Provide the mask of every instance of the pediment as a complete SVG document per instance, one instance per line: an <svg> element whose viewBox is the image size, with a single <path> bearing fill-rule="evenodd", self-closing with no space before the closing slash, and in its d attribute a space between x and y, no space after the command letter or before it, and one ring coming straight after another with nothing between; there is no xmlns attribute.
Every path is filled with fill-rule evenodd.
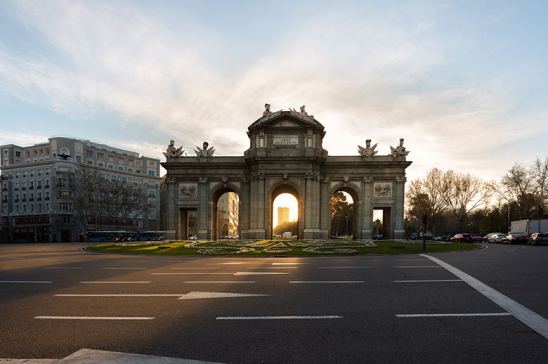
<svg viewBox="0 0 548 364"><path fill-rule="evenodd" d="M276 128L284 128L289 127L289 128L293 127L294 128L298 128L303 126L303 123L299 123L293 120L287 119L283 120L281 120L277 122L273 122L270 126Z"/></svg>
<svg viewBox="0 0 548 364"><path fill-rule="evenodd" d="M249 126L249 130L268 127L279 128L311 128L309 127L324 129L323 125L313 118L312 116L306 115L301 116L298 112L290 111L280 111L261 117Z"/></svg>

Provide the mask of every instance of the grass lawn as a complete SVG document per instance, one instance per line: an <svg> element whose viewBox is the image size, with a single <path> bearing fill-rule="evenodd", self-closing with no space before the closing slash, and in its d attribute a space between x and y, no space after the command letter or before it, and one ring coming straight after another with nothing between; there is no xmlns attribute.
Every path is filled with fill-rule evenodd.
<svg viewBox="0 0 548 364"><path fill-rule="evenodd" d="M344 241L336 240L308 241L304 240L294 241L266 240L244 242L236 241L184 241L163 243L159 242L149 243L131 243L125 244L117 243L99 244L88 247L88 250L97 252L135 254L172 255L215 256L260 257L274 256L279 257L316 256L351 255L388 254L411 254L422 253L422 242L405 243L390 241L378 241L371 243L348 240ZM482 245L467 243L448 243L442 244L435 242L429 242L426 246L426 253L479 249Z"/></svg>

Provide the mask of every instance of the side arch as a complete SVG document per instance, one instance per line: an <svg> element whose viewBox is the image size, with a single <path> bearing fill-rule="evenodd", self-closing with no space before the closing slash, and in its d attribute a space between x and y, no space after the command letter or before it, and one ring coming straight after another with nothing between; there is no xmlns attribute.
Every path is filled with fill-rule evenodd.
<svg viewBox="0 0 548 364"><path fill-rule="evenodd" d="M240 189L235 185L231 183L223 183L221 182L211 187L209 196L211 197L209 202L210 208L210 222L211 220L210 228L211 234L210 239L215 240L219 239L220 235L218 227L218 202L221 196L227 192L231 192L235 193L238 197L238 235L241 236L241 227L242 211L241 207L242 203L242 197Z"/></svg>
<svg viewBox="0 0 548 364"><path fill-rule="evenodd" d="M360 239L361 237L362 224L361 207L361 191L359 187L352 183L346 182L340 182L331 187L329 191L329 209L331 209L331 199L334 194L339 191L346 192L352 197L353 203L352 232L353 239ZM331 210L329 213L329 231L328 235L329 237L333 236Z"/></svg>

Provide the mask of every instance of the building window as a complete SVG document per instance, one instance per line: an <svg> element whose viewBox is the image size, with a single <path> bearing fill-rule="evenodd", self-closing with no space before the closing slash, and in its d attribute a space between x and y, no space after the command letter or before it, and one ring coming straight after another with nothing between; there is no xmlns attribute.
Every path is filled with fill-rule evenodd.
<svg viewBox="0 0 548 364"><path fill-rule="evenodd" d="M21 152L20 151L16 151L15 154L16 157L21 157ZM6 149L5 154L7 154L7 150Z"/></svg>
<svg viewBox="0 0 548 364"><path fill-rule="evenodd" d="M118 169L120 171L124 171L124 167L123 166L119 166Z"/></svg>
<svg viewBox="0 0 548 364"><path fill-rule="evenodd" d="M108 168L111 169L113 169L113 167L114 169L113 164L108 164Z"/></svg>
<svg viewBox="0 0 548 364"><path fill-rule="evenodd" d="M155 176L155 171L153 170L149 170L148 172L148 176L153 177Z"/></svg>
<svg viewBox="0 0 548 364"><path fill-rule="evenodd" d="M92 159L93 157L93 151L89 150L87 150L86 153L86 158L88 159Z"/></svg>
<svg viewBox="0 0 548 364"><path fill-rule="evenodd" d="M156 191L150 190L152 191L148 191L148 197L151 198L156 198Z"/></svg>

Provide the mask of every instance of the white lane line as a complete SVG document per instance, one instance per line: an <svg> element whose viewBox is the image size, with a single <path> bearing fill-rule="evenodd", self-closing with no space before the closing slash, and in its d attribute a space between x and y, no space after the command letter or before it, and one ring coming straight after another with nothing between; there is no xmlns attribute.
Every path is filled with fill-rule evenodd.
<svg viewBox="0 0 548 364"><path fill-rule="evenodd" d="M506 312L501 312L497 313L459 313L437 314L396 314L396 317L405 318L428 317L472 317L495 316L511 316L511 314Z"/></svg>
<svg viewBox="0 0 548 364"><path fill-rule="evenodd" d="M273 262L272 264L273 266L280 265L280 266L287 265L294 265L307 264L303 262Z"/></svg>
<svg viewBox="0 0 548 364"><path fill-rule="evenodd" d="M290 284L360 284L364 283L364 281L289 281Z"/></svg>
<svg viewBox="0 0 548 364"><path fill-rule="evenodd" d="M186 281L183 283L188 284L252 284L256 282L254 281Z"/></svg>
<svg viewBox="0 0 548 364"><path fill-rule="evenodd" d="M100 317L78 316L36 316L33 318L37 319L60 320L153 320L155 317Z"/></svg>
<svg viewBox="0 0 548 364"><path fill-rule="evenodd" d="M216 317L216 320L301 320L322 319L342 319L344 316L336 315L323 315L321 316L224 316Z"/></svg>
<svg viewBox="0 0 548 364"><path fill-rule="evenodd" d="M324 266L320 267L317 268L321 269L367 269L372 267L370 266Z"/></svg>
<svg viewBox="0 0 548 364"><path fill-rule="evenodd" d="M82 281L79 283L86 284L147 284L152 282L150 281Z"/></svg>
<svg viewBox="0 0 548 364"><path fill-rule="evenodd" d="M237 272L232 274L235 276L239 276L258 275L280 275L291 274L288 272Z"/></svg>
<svg viewBox="0 0 548 364"><path fill-rule="evenodd" d="M235 273L215 272L163 272L159 273L151 273L151 275L232 275Z"/></svg>
<svg viewBox="0 0 548 364"><path fill-rule="evenodd" d="M425 257L438 264L452 273L459 278L463 280L479 292L515 317L529 327L541 335L548 339L548 320L515 301L483 283L477 279L441 260L432 256L425 254L419 254L424 257Z"/></svg>
<svg viewBox="0 0 548 364"><path fill-rule="evenodd" d="M107 267L102 269L109 270L139 270L148 269L144 267Z"/></svg>
<svg viewBox="0 0 548 364"><path fill-rule="evenodd" d="M445 282L464 282L463 280L459 279L443 279L441 280L395 280L392 282L397 283L426 283Z"/></svg>
<svg viewBox="0 0 548 364"><path fill-rule="evenodd" d="M7 280L2 280L0 283L19 284L50 284L53 282L51 281L29 281Z"/></svg>
<svg viewBox="0 0 548 364"><path fill-rule="evenodd" d="M426 265L422 266L417 266L411 265L413 266L393 266L393 268L409 269L418 268L442 268L439 266Z"/></svg>
<svg viewBox="0 0 548 364"><path fill-rule="evenodd" d="M83 267L67 267L54 266L50 267L46 267L46 269L63 270L72 270L83 269Z"/></svg>

